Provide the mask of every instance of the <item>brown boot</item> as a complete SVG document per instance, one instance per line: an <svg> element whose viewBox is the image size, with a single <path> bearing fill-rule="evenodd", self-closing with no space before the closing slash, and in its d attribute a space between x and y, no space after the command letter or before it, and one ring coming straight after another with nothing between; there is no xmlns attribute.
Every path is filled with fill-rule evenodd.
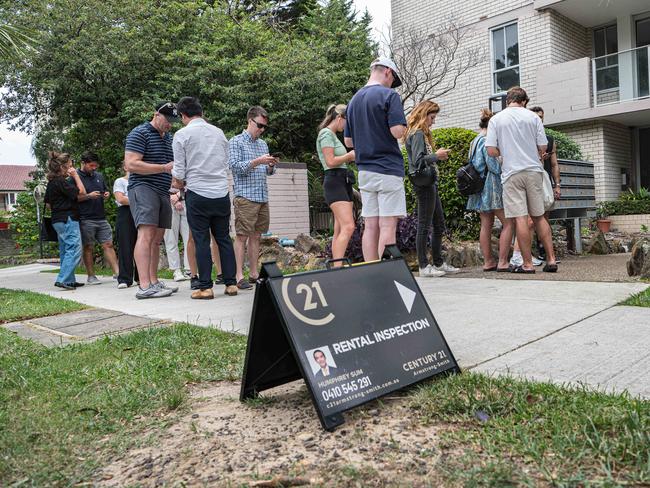
<svg viewBox="0 0 650 488"><path fill-rule="evenodd" d="M225 294L230 296L234 296L238 294L238 287L235 285L227 285L225 289Z"/></svg>
<svg viewBox="0 0 650 488"><path fill-rule="evenodd" d="M210 287L209 289L202 289L196 290L192 292L191 297L193 299L213 299L214 297L213 291Z"/></svg>

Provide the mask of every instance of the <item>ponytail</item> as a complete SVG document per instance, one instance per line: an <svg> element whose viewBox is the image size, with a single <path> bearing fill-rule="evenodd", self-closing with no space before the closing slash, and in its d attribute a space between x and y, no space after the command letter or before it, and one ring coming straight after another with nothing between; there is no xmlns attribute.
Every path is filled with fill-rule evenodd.
<svg viewBox="0 0 650 488"><path fill-rule="evenodd" d="M318 131L319 131L326 127L335 120L337 116L345 117L346 113L347 105L343 104L332 104L328 106L328 107L324 118L318 127Z"/></svg>

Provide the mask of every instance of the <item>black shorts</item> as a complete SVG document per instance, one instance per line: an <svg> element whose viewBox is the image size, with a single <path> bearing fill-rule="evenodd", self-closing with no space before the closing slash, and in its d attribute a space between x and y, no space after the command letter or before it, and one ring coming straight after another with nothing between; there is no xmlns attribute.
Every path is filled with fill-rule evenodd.
<svg viewBox="0 0 650 488"><path fill-rule="evenodd" d="M353 194L352 181L348 176L348 170L343 168L336 168L325 171L324 182L324 194L325 200L328 205L339 201L352 202L353 200Z"/></svg>

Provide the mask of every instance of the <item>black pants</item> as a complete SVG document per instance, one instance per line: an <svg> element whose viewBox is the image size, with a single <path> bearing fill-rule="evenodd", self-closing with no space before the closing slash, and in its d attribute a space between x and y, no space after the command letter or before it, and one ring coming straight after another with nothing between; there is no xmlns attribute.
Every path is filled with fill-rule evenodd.
<svg viewBox="0 0 650 488"><path fill-rule="evenodd" d="M416 248L418 257L419 267L424 268L429 264L427 254L427 245L428 235L433 225L433 234L431 244L431 252L434 266L441 266L443 262L441 251L442 245L442 237L446 229L444 215L440 198L438 193L437 184L424 187L413 185L417 196L418 227L416 238Z"/></svg>
<svg viewBox="0 0 650 488"><path fill-rule="evenodd" d="M227 286L236 284L236 268L233 244L229 234L229 226L231 207L229 196L213 199L207 198L191 191L186 191L186 206L188 223L195 243L200 289L212 288L213 284L211 275L213 263L210 250L210 232L214 237L219 249L222 273L224 282Z"/></svg>
<svg viewBox="0 0 650 488"><path fill-rule="evenodd" d="M139 281L137 269L134 265L134 250L137 238L137 232L129 205L124 205L117 208L116 229L116 233L118 248L118 264L119 268L118 283L125 283L130 287L134 280Z"/></svg>

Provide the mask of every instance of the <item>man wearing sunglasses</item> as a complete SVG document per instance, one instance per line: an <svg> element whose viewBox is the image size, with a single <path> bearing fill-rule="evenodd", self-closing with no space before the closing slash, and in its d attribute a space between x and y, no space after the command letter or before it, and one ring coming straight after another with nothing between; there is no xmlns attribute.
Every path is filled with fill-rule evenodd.
<svg viewBox="0 0 650 488"><path fill-rule="evenodd" d="M406 203L403 179L405 174L403 157L398 142L405 134L407 125L401 100L398 94L393 89L402 85L395 63L389 58L381 57L372 61L370 77L366 85L357 91L348 105L346 124L344 131L344 143L350 148L354 148L356 164L359 170L358 181L362 199L362 214L365 226L362 241L364 261L376 260L380 258L386 245L395 243L398 218L406 215Z"/></svg>
<svg viewBox="0 0 650 488"><path fill-rule="evenodd" d="M270 155L267 144L260 137L268 128L268 114L262 107L254 106L249 109L247 115L247 128L229 141L229 164L233 175L234 185L234 204L236 237L235 244L236 270L237 288L249 290L258 278L257 261L258 262L261 234L268 231L270 223L268 200L267 176L274 174L278 159ZM243 270L246 246L248 250L249 272L249 283L244 280Z"/></svg>
<svg viewBox="0 0 650 488"><path fill-rule="evenodd" d="M173 163L172 138L169 133L173 123L179 120L175 104L168 102L157 103L152 120L135 127L127 136L125 146L125 168L130 174L128 181L128 193L130 208L138 234L134 252L134 256L141 285L135 295L139 299L166 297L179 289L175 286L170 286L158 280L157 274L160 244L163 239L165 229L171 228L172 212L169 194L172 179L171 174Z"/></svg>

